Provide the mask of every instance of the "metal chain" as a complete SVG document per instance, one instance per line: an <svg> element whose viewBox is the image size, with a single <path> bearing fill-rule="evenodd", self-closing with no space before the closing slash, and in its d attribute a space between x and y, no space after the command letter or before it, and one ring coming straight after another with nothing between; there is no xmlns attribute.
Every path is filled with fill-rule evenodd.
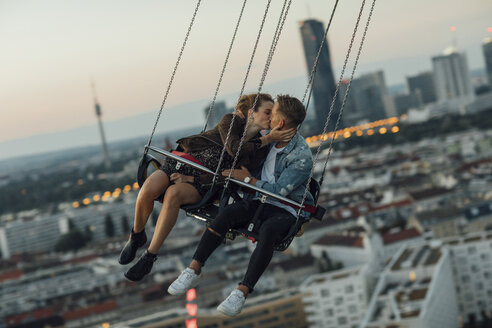
<svg viewBox="0 0 492 328"><path fill-rule="evenodd" d="M163 100L156 120L150 137L147 146L145 150L145 155L148 151L148 148L150 145L154 134L164 106L171 87L179 64L190 33L195 20L196 15L200 6L201 0L198 0L189 26L183 43L177 60L173 71Z"/></svg>
<svg viewBox="0 0 492 328"><path fill-rule="evenodd" d="M335 4L330 17L329 22L326 29L321 43L317 53L313 67L311 71L309 80L308 85L307 84L302 100L302 104L305 101L308 90L312 89L312 85L316 74L319 61L323 46L324 46L327 35L333 19L339 0L336 0ZM312 95L310 91L309 96ZM308 99L308 103L309 105L309 97ZM307 104L306 109L307 111L307 108Z"/></svg>
<svg viewBox="0 0 492 328"><path fill-rule="evenodd" d="M263 29L269 9L272 0L267 0L267 4L258 33L253 50L244 80L238 98L238 102L241 97L244 91L249 74L252 66L253 60L255 56L257 48ZM215 177L218 176L223 159L228 141L229 140L232 129L236 116L236 112L234 110L233 115L224 144L222 150L216 170Z"/></svg>
<svg viewBox="0 0 492 328"><path fill-rule="evenodd" d="M361 52L366 36L367 32L374 8L376 0L373 0L368 18L358 51L352 72L347 87L342 104L340 113L339 113L335 127L335 133L336 133L343 111L345 105L350 91L351 85ZM330 141L329 148L330 150L327 156L322 173L322 177L323 176L330 158L332 146L334 139L335 134L334 134Z"/></svg>
<svg viewBox="0 0 492 328"><path fill-rule="evenodd" d="M271 61L273 57L279 39L287 16L289 11L292 0L284 0L284 8L287 2L287 6L285 9L285 13L282 12L279 18L278 27L275 34L273 39L268 57L265 66L260 82L255 100L253 104L252 108L254 108L256 104L270 66ZM252 117L252 112L248 117L237 151L235 155L231 170L229 173L227 180L225 184L225 188L227 188L232 174L232 169L234 169L237 163L238 157L246 136L247 130Z"/></svg>
<svg viewBox="0 0 492 328"><path fill-rule="evenodd" d="M331 103L329 113L323 129L322 136L325 134L331 117L339 90L352 48L358 28L365 4L365 0L363 0L356 23L351 39L344 63L337 86L336 90ZM323 138L318 146L316 154L313 163L313 167L310 173L303 196L301 203L301 207L298 212L298 215L300 215L306 197L309 190L309 185L312 178L314 174L314 170L316 166L321 148L325 140ZM340 110L333 134L332 142L336 134L336 130L340 121L343 110L344 102ZM366 29L364 33L364 38L371 16L370 15L366 24ZM363 38L361 44L359 47L359 51L358 55L360 55L361 48L364 39ZM352 74L354 74L356 67L357 63L356 61ZM374 1L371 10L371 15L374 5ZM331 152L331 148L329 150L328 158Z"/></svg>
<svg viewBox="0 0 492 328"><path fill-rule="evenodd" d="M244 0L236 26L233 35L228 51L226 57L220 76L215 92L214 96L207 114L205 125L201 133L205 132L208 124L209 119L214 108L216 100L222 81L225 70L228 63L229 58L236 36L239 27L247 0Z"/></svg>

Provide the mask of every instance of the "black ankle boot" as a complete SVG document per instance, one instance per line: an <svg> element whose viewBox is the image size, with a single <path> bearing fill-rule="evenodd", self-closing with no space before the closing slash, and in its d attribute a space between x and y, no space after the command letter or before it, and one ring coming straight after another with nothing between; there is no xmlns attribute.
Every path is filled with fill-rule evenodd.
<svg viewBox="0 0 492 328"><path fill-rule="evenodd" d="M138 233L134 233L132 229L129 239L123 248L120 254L119 259L119 263L123 265L127 264L133 261L136 255L137 249L145 245L147 241L147 238L145 233L145 229Z"/></svg>
<svg viewBox="0 0 492 328"><path fill-rule="evenodd" d="M150 253L146 250L139 259L135 265L134 265L124 274L126 278L132 281L138 281L142 280L144 276L148 274L151 271L153 264L157 259L157 255Z"/></svg>

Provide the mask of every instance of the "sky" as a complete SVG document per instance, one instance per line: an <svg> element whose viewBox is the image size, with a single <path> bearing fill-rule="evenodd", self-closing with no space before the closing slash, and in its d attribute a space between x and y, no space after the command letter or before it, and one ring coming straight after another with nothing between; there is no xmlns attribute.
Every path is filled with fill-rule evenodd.
<svg viewBox="0 0 492 328"><path fill-rule="evenodd" d="M115 121L159 109L195 6L197 1L67 0L0 0L0 39L2 46L0 53L0 143L97 124L90 81L94 80L105 123ZM454 42L460 50L466 52L470 69L484 67L481 40L492 35L487 29L492 26L492 0L419 0L409 1L377 0L373 16L359 64L358 74L383 69L388 84L404 83L407 76L431 69L430 57L437 55ZM215 90L241 6L243 1L202 0L192 32L164 108L179 110L179 105L212 98ZM307 75L298 22L311 17L327 23L335 0L293 0L289 14L265 82L266 86L285 80ZM267 0L248 0L233 50L223 80L219 96L239 93ZM362 1L340 1L328 38L335 74L339 74ZM253 92L257 88L282 4L281 0L273 0L246 89ZM178 128L185 125L190 118L177 112L166 125ZM367 0L363 18L364 23L371 1ZM454 33L449 30L451 26L457 27Z"/></svg>

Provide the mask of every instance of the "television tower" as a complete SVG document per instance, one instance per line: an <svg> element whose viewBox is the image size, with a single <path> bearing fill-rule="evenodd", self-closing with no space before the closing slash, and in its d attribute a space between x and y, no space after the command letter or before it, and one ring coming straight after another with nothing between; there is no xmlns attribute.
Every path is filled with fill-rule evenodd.
<svg viewBox="0 0 492 328"><path fill-rule="evenodd" d="M102 141L103 152L105 165L106 169L109 169L110 165L108 150L107 146L103 127L101 117L101 107L98 102L97 99L94 82L92 81L91 80L91 85L94 99L94 103L96 114L98 121L99 129Z"/></svg>

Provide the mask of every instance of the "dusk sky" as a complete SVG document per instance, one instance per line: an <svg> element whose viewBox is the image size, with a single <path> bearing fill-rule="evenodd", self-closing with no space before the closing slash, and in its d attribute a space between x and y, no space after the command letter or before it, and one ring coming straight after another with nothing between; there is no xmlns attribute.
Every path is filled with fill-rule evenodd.
<svg viewBox="0 0 492 328"><path fill-rule="evenodd" d="M87 0L83 1L47 0L42 1L0 0L0 38L2 45L0 56L0 142L87 125L96 124L89 79L94 78L105 121L111 121L159 109L183 39L197 1L165 1ZM486 30L492 26L492 0L420 0L408 1L378 0L360 61L361 73L384 69L388 85L405 82L405 77L431 68L430 57L439 54L455 40L459 50L466 52L470 69L483 67L482 40L492 34ZM203 0L199 12L167 103L167 107L212 97L241 6L243 1ZM307 75L298 21L312 17L327 23L335 1L318 0L300 1L294 0L265 84ZM249 0L219 95L239 92L263 12L267 0ZM328 37L336 76L340 72L361 1L341 1ZM253 91L258 84L283 1L273 0L247 89ZM183 122L176 120L173 124L178 129ZM364 19L372 1L367 1ZM454 34L450 31L451 25L456 27Z"/></svg>

